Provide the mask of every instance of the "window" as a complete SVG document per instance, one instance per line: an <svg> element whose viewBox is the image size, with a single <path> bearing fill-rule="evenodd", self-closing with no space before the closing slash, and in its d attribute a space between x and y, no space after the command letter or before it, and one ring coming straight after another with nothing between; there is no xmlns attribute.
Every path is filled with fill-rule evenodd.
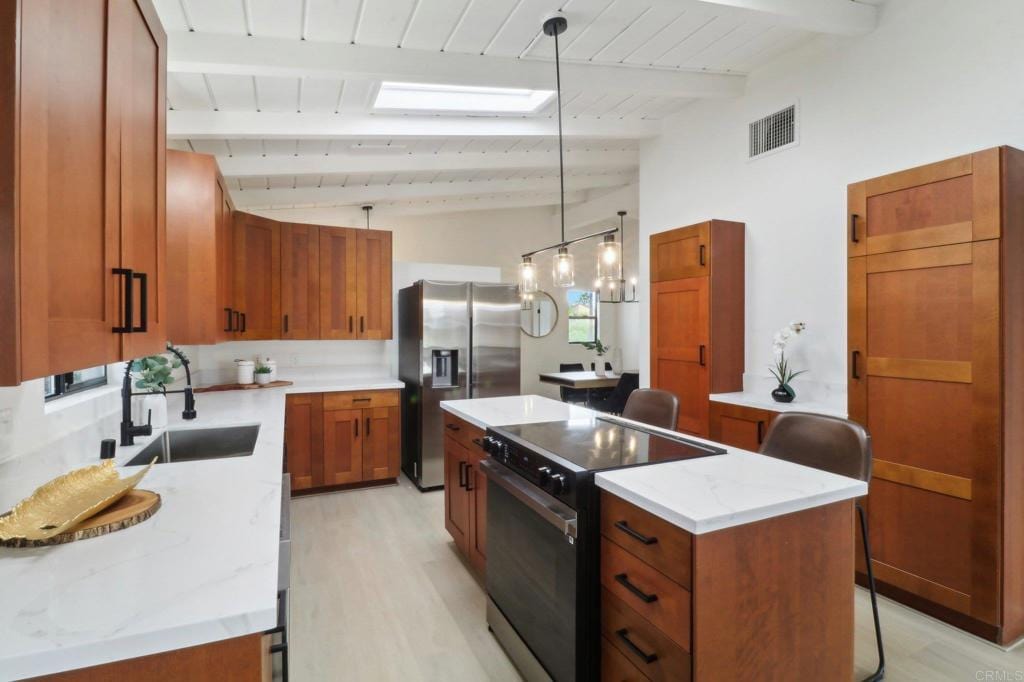
<svg viewBox="0 0 1024 682"><path fill-rule="evenodd" d="M92 388L107 385L107 368L104 364L100 366L78 370L69 373L47 377L44 381L44 396L47 401L66 395L80 392Z"/></svg>
<svg viewBox="0 0 1024 682"><path fill-rule="evenodd" d="M378 110L425 111L452 113L534 114L554 96L554 91L486 87L391 82L384 81L381 85L373 107Z"/></svg>
<svg viewBox="0 0 1024 682"><path fill-rule="evenodd" d="M568 312L568 343L583 343L594 342L598 336L598 305L595 292L590 291L570 289L567 294Z"/></svg>

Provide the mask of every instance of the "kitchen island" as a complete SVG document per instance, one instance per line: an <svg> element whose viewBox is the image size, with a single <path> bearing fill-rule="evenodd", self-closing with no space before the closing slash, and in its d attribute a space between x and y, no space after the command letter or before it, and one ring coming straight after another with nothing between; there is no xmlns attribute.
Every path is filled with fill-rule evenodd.
<svg viewBox="0 0 1024 682"><path fill-rule="evenodd" d="M163 504L153 517L134 527L105 536L52 547L0 549L0 600L5 605L0 620L0 680L44 675L248 637L258 647L261 633L277 624L278 563L286 394L400 389L403 384L387 377L334 375L311 369L284 388L205 393L196 396L198 419L181 421L182 396L169 396L169 429L260 425L252 456L155 465L139 486L161 494ZM116 435L120 414L109 414L85 430L37 452L27 453L0 465L0 508L7 509L51 478L76 467L98 463L99 440ZM134 446L117 448L116 462L120 467L164 431L157 429L152 437L138 438Z"/></svg>
<svg viewBox="0 0 1024 682"><path fill-rule="evenodd" d="M599 515L592 517L579 513L576 542L596 542L600 547L593 569L599 577L594 597L600 600L600 634L594 634L604 670L619 679L851 679L853 670L854 498L867 494L865 483L693 437L692 442L721 448L721 454L597 472L593 477L600 496ZM443 402L442 407L458 421L456 433L497 427L552 421L569 421L571 431L594 429L594 442L609 435L593 411L534 396ZM674 438L679 434L600 414L615 423ZM537 429L510 428L490 433L538 433ZM480 481L469 486L480 496ZM496 523L485 517L475 525ZM492 468L478 461L476 468Z"/></svg>

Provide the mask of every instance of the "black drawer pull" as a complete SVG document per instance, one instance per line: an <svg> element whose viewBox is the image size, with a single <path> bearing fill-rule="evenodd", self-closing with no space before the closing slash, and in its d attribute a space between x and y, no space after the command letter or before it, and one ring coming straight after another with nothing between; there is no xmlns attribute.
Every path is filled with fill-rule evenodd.
<svg viewBox="0 0 1024 682"><path fill-rule="evenodd" d="M353 332L353 316L349 315L348 318L348 332L351 333Z"/></svg>
<svg viewBox="0 0 1024 682"><path fill-rule="evenodd" d="M702 243L699 247L699 263L702 267L706 265L706 247Z"/></svg>
<svg viewBox="0 0 1024 682"><path fill-rule="evenodd" d="M365 323L364 316L360 316L360 333L365 333Z"/></svg>
<svg viewBox="0 0 1024 682"><path fill-rule="evenodd" d="M857 229L857 221L860 215L856 214L851 214L850 219L850 236L851 242L856 243L860 242Z"/></svg>
<svg viewBox="0 0 1024 682"><path fill-rule="evenodd" d="M658 598L656 594L647 594L630 582L626 573L621 573L614 576L615 581L619 583L639 599L646 603L654 603Z"/></svg>
<svg viewBox="0 0 1024 682"><path fill-rule="evenodd" d="M466 483L465 488L467 492L474 490L474 488L470 485L472 480L472 465L467 463L466 470Z"/></svg>
<svg viewBox="0 0 1024 682"><path fill-rule="evenodd" d="M367 417L365 421L365 434L368 438L369 437L371 433L371 418Z"/></svg>
<svg viewBox="0 0 1024 682"><path fill-rule="evenodd" d="M657 543L658 541L657 537L651 536L646 536L631 528L625 520L615 522L614 526L631 537L646 545L651 545Z"/></svg>
<svg viewBox="0 0 1024 682"><path fill-rule="evenodd" d="M853 379L861 379L858 366L858 362L860 355L860 351L854 350L851 355L851 374Z"/></svg>
<svg viewBox="0 0 1024 682"><path fill-rule="evenodd" d="M451 423L449 423L445 425L447 429L454 431L459 431L460 427L458 425Z"/></svg>
<svg viewBox="0 0 1024 682"><path fill-rule="evenodd" d="M616 635L631 651L647 664L655 663L658 659L657 654L645 652L628 637L628 629L623 628L616 631Z"/></svg>
<svg viewBox="0 0 1024 682"><path fill-rule="evenodd" d="M467 461L459 461L459 486L464 488L467 486L466 477L466 471Z"/></svg>
<svg viewBox="0 0 1024 682"><path fill-rule="evenodd" d="M699 366L706 366L706 360L705 356L706 352L706 348L703 344L699 346Z"/></svg>
<svg viewBox="0 0 1024 682"><path fill-rule="evenodd" d="M289 316L290 315L286 314L283 317L283 329L284 333L288 333L289 329Z"/></svg>
<svg viewBox="0 0 1024 682"><path fill-rule="evenodd" d="M482 439L478 438L473 438L472 442L483 449L484 445Z"/></svg>

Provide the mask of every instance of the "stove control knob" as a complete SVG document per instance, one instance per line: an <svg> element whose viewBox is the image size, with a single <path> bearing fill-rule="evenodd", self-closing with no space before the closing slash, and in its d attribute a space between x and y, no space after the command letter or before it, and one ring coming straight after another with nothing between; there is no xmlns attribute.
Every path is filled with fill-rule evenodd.
<svg viewBox="0 0 1024 682"><path fill-rule="evenodd" d="M548 481L550 477L551 473L550 467L542 466L537 471L539 485L544 486Z"/></svg>
<svg viewBox="0 0 1024 682"><path fill-rule="evenodd" d="M482 446L483 450L489 454L493 454L493 446L495 439L490 436L485 436L482 441Z"/></svg>
<svg viewBox="0 0 1024 682"><path fill-rule="evenodd" d="M553 494L559 494L565 492L566 488L567 488L565 476L561 474L556 474L550 477L550 486Z"/></svg>

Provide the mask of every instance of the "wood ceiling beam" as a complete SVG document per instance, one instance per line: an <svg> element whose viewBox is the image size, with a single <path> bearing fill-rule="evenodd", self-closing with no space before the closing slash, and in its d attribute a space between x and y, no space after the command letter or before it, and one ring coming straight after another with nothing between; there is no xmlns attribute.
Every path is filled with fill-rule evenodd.
<svg viewBox="0 0 1024 682"><path fill-rule="evenodd" d="M878 20L878 9L873 5L851 0L662 0L663 4L677 6L703 6L719 10L724 7L734 11L733 16L742 15L752 20L819 33L853 36L867 35L876 28Z"/></svg>
<svg viewBox="0 0 1024 682"><path fill-rule="evenodd" d="M550 61L436 51L194 32L174 32L169 35L168 72L188 73L373 80L554 90L555 68ZM733 97L743 93L746 78L742 76L562 61L562 80L564 87L584 91L690 98Z"/></svg>
<svg viewBox="0 0 1024 682"><path fill-rule="evenodd" d="M337 187L311 187L235 190L230 192L237 208L313 205L343 205L382 201L453 197L465 198L484 195L549 192L559 185L556 177L523 179L438 182L430 183L406 183L386 185L368 185ZM566 192L607 187L616 187L636 182L635 173L565 177Z"/></svg>
<svg viewBox="0 0 1024 682"><path fill-rule="evenodd" d="M172 111L167 115L167 137L172 139L379 139L451 137L557 137L556 121L546 118L407 116L349 115L336 114L227 111ZM597 118L570 118L565 121L565 137L582 137L600 139L644 139L660 134L661 122L657 120Z"/></svg>
<svg viewBox="0 0 1024 682"><path fill-rule="evenodd" d="M392 153L346 153L256 156L252 155L218 156L217 160L221 173L226 177L241 177L287 175L319 175L349 173L425 172L456 170L508 170L510 175L517 170L536 169L556 169L559 164L558 152L545 150L524 152ZM636 168L638 164L638 151L585 151L566 151L565 160L567 168Z"/></svg>

